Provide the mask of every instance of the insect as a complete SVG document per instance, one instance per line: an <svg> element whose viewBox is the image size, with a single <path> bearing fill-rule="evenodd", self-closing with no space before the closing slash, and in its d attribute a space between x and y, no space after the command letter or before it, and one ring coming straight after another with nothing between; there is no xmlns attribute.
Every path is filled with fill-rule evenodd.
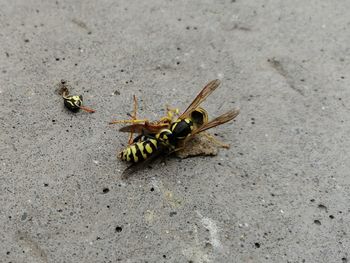
<svg viewBox="0 0 350 263"><path fill-rule="evenodd" d="M109 122L109 124L132 123L132 125L124 127L125 130L121 129L124 132L130 132L130 134L128 142L129 146L131 144L136 140L132 138L135 131L141 133L146 132L154 135L159 132L162 128L168 128L171 123L174 116L174 114L178 114L178 110L176 109L169 109L167 106L167 112L168 112L167 116L163 117L158 121L150 121L147 119L137 119L136 115L138 106L136 97L134 94L133 98L134 102L134 108L133 113L131 116L131 120L116 120Z"/></svg>
<svg viewBox="0 0 350 263"><path fill-rule="evenodd" d="M59 92L62 96L64 100L64 104L67 109L73 112L77 112L81 109L85 111L90 113L94 113L96 111L92 109L82 105L83 103L83 99L82 95L75 95L73 96L69 95L69 91L66 85L66 81L62 80L60 83L60 90Z"/></svg>
<svg viewBox="0 0 350 263"><path fill-rule="evenodd" d="M199 106L220 84L220 80L213 80L207 84L191 103L185 111L174 120L174 115L178 115L178 110L168 110L168 116L163 118L159 121L151 122L148 120L140 120L136 119L136 112L137 106L134 106L134 112L131 120L115 121L110 123L132 123L121 128L120 131L133 133L135 132L139 134L135 139L129 141L129 145L119 154L119 158L125 161L134 163L126 169L123 174L128 176L138 168L148 163L155 158L161 155L166 155L183 149L187 142L195 135L234 119L239 113L239 109L234 109L229 111L210 121L208 119L208 112ZM134 102L136 101L134 96Z"/></svg>

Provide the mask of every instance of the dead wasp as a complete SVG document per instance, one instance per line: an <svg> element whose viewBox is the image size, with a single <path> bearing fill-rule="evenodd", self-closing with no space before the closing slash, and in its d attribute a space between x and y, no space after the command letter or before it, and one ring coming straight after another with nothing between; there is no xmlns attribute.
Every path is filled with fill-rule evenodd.
<svg viewBox="0 0 350 263"><path fill-rule="evenodd" d="M210 121L208 119L208 115L206 110L199 106L220 84L220 80L213 80L207 84L183 113L174 120L174 115L177 115L178 110L168 110L168 116L163 118L159 121L151 122L148 120L140 120L136 118L137 103L134 95L134 112L131 120L114 121L110 122L111 124L120 123L132 123L121 128L120 131L133 133L135 132L139 134L135 139L129 138L129 144L125 149L121 151L118 157L125 161L134 163L123 172L124 176L130 174L142 165L146 164L155 158L163 154L169 154L181 150L191 138L195 135L234 119L239 113L239 109L234 109L229 111Z"/></svg>
<svg viewBox="0 0 350 263"><path fill-rule="evenodd" d="M69 95L69 90L66 84L66 81L61 79L59 93L62 95L64 102L65 107L69 110L73 112L77 112L81 109L85 111L90 113L94 113L96 111L92 109L82 105L83 103L83 99L82 95L73 95L75 96Z"/></svg>

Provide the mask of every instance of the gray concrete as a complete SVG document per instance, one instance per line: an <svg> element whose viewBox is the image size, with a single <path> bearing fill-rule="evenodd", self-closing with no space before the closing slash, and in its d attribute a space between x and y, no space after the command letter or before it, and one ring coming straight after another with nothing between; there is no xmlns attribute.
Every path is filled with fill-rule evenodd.
<svg viewBox="0 0 350 263"><path fill-rule="evenodd" d="M0 150L1 154L0 173L0 262L305 262L350 262L349 215L350 83L350 1L219 0L215 1L115 1L109 0L79 1L0 0ZM170 157L165 164L157 164L126 181L121 180L121 174L127 165L116 159L116 154L127 142L127 135L117 132L117 127L108 126L108 121L117 118L126 118L132 107L132 93L140 97L140 116L155 119L164 114L164 105L168 103L184 109L206 82L215 78L222 78L222 86L204 104L212 117L239 104L242 112L235 122L215 129L219 137L233 146L228 150L220 150L217 157L201 157L182 160ZM96 109L96 114L79 113L73 114L64 109L62 99L54 92L60 79L68 80L74 94L83 94L86 105Z"/></svg>

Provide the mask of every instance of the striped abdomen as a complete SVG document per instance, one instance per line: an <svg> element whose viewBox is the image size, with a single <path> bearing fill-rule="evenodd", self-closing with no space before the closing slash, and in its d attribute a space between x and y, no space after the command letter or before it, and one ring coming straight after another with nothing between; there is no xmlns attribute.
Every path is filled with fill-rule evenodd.
<svg viewBox="0 0 350 263"><path fill-rule="evenodd" d="M156 139L155 139L150 138L143 141L137 142L130 145L124 150L120 153L120 158L125 161L137 163L138 162L147 159L157 148L157 143L158 143Z"/></svg>

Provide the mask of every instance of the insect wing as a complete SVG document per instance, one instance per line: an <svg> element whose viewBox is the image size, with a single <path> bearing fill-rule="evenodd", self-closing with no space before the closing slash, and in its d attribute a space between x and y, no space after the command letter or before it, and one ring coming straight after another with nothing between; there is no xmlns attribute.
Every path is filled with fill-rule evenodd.
<svg viewBox="0 0 350 263"><path fill-rule="evenodd" d="M234 119L239 113L239 109L234 109L232 110L227 112L214 119L207 123L206 123L199 128L193 131L191 135L197 134L204 131L212 128L225 123Z"/></svg>
<svg viewBox="0 0 350 263"><path fill-rule="evenodd" d="M131 124L133 125L128 125L123 127L119 129L119 131L124 132L130 132L143 133L141 132L146 131L146 126L143 124Z"/></svg>
<svg viewBox="0 0 350 263"><path fill-rule="evenodd" d="M200 105L220 84L220 80L216 79L209 82L196 97L193 101L183 113L179 117L179 119L184 119L190 116L190 113Z"/></svg>
<svg viewBox="0 0 350 263"><path fill-rule="evenodd" d="M119 129L119 131L124 132L133 132L141 134L141 133L150 134L155 134L159 132L161 130L168 127L170 125L168 124L160 124L156 125L146 124L131 124L133 125L128 125L123 127Z"/></svg>

